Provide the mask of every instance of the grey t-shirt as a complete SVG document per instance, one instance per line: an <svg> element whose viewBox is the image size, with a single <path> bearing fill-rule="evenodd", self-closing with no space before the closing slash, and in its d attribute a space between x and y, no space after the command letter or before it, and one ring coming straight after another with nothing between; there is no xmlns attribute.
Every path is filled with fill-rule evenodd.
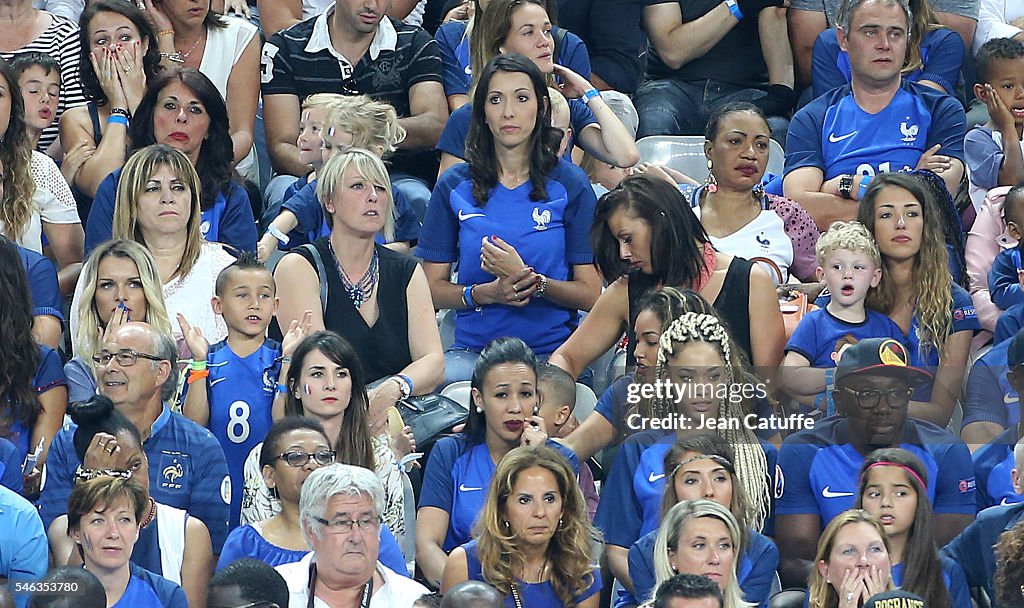
<svg viewBox="0 0 1024 608"><path fill-rule="evenodd" d="M979 17L979 0L933 0L929 3L933 11L954 14L975 19ZM827 22L829 27L835 27L841 0L791 0L790 8L807 11L822 12L826 14Z"/></svg>

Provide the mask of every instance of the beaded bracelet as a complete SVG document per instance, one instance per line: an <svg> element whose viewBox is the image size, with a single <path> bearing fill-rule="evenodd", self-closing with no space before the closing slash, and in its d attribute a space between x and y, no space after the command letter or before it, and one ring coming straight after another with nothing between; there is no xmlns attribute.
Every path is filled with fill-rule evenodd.
<svg viewBox="0 0 1024 608"><path fill-rule="evenodd" d="M75 477L76 482L88 481L101 476L106 476L125 479L129 479L133 476L130 470L107 469L87 469L80 465L76 468Z"/></svg>

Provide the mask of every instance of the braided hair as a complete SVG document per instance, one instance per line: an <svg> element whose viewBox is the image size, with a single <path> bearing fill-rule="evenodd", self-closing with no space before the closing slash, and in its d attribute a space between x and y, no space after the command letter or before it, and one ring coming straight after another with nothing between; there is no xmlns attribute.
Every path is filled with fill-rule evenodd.
<svg viewBox="0 0 1024 608"><path fill-rule="evenodd" d="M723 418L742 421L747 413L753 410L746 403L746 399L734 399L732 388L737 379L744 381L752 376L745 370L739 349L733 344L725 327L716 315L688 312L676 318L661 335L658 355L657 378L668 378L668 358L674 354L679 343L705 342L718 346L726 363L726 381L730 390L720 407L719 415ZM735 455L734 462L740 484L749 499L748 511L745 518L757 529L761 529L770 509L769 471L765 454L755 433L744 424L718 425L717 431L733 448ZM669 403L664 400L656 407L663 415L670 414Z"/></svg>

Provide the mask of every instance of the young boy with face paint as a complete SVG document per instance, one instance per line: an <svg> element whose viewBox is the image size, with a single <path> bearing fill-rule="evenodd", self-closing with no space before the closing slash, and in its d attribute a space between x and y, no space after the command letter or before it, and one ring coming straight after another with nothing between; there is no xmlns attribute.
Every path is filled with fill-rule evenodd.
<svg viewBox="0 0 1024 608"><path fill-rule="evenodd" d="M224 450L233 491L224 498L231 505L229 525L232 529L240 523L244 463L250 452L267 434L274 419L283 417L286 377L292 352L309 331L311 314L307 313L302 323L294 322L280 343L266 337L267 328L277 309L276 285L272 274L249 253L245 253L218 274L212 305L215 312L223 317L228 330L227 339L211 346L199 330L191 327L182 314L177 316L184 338L194 357L187 380L187 391L184 398L183 413L199 424L208 427Z"/></svg>
<svg viewBox="0 0 1024 608"><path fill-rule="evenodd" d="M321 156L315 161L309 160L316 167L322 167L329 158L350 148L364 148L382 158L393 152L405 136L405 131L398 123L397 113L389 104L372 100L366 96L340 96L329 106L320 135L322 146L317 152ZM276 249L289 250L328 235L330 230L326 223L321 203L316 195L317 180L313 173L309 179L293 196L286 196L277 215L270 224L258 247L259 259L264 262ZM399 189L392 187L395 210L395 240L388 243L378 234L378 241L397 251L408 253L419 236L419 221L404 194ZM300 155L303 152L300 133Z"/></svg>

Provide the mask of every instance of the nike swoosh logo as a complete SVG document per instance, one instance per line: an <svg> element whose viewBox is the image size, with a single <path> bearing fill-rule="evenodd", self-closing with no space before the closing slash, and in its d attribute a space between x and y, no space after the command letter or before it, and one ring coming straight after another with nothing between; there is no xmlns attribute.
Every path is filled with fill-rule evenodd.
<svg viewBox="0 0 1024 608"><path fill-rule="evenodd" d="M465 211L460 209L458 212L458 217L459 221L463 221L467 220L471 218L480 217L484 217L484 213L465 213Z"/></svg>
<svg viewBox="0 0 1024 608"><path fill-rule="evenodd" d="M210 381L209 386L211 387L222 381L226 380L228 378L224 377L221 377Z"/></svg>
<svg viewBox="0 0 1024 608"><path fill-rule="evenodd" d="M460 491L464 492L482 490L482 487L468 487L464 484L460 484L459 489Z"/></svg>
<svg viewBox="0 0 1024 608"><path fill-rule="evenodd" d="M832 143L837 143L844 140L856 135L858 131L855 131L848 134L840 136L836 136L834 133L830 133L828 140Z"/></svg>
<svg viewBox="0 0 1024 608"><path fill-rule="evenodd" d="M830 490L830 486L828 485L823 488L821 493L823 497L827 498L831 498L850 497L855 495L851 492L834 492Z"/></svg>
<svg viewBox="0 0 1024 608"><path fill-rule="evenodd" d="M664 473L656 475L654 472L651 472L648 479L649 483L653 483L665 477Z"/></svg>
<svg viewBox="0 0 1024 608"><path fill-rule="evenodd" d="M1007 394L1004 394L1003 399L1004 404L1010 404L1019 402L1019 396Z"/></svg>
<svg viewBox="0 0 1024 608"><path fill-rule="evenodd" d="M1012 504L1016 504L1015 503L1011 503L1007 497L1004 497L999 504L1000 506L1004 506Z"/></svg>

